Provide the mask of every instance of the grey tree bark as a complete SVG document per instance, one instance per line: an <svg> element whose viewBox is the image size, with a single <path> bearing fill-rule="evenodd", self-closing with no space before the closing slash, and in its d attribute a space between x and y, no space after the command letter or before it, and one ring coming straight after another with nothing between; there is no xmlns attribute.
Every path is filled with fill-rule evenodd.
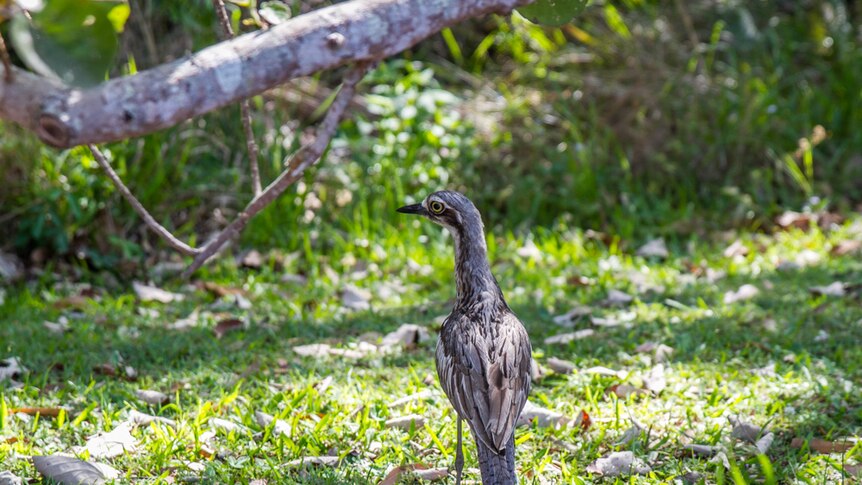
<svg viewBox="0 0 862 485"><path fill-rule="evenodd" d="M0 118L16 122L36 133L45 143L58 147L109 142L142 135L170 127L188 119L255 95L291 79L347 64L375 61L398 53L446 27L466 19L494 12L505 13L532 0L352 0L298 16L265 31L250 33L218 43L189 56L133 75L110 80L90 89L72 88L16 68L11 79L0 83Z"/></svg>

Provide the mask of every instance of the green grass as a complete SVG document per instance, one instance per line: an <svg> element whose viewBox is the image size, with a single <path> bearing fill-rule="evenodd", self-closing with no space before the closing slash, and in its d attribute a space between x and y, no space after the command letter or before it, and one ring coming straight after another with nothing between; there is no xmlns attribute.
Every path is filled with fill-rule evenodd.
<svg viewBox="0 0 862 485"><path fill-rule="evenodd" d="M40 279L6 291L1 330L2 357L18 356L27 369L20 388L3 387L0 428L0 464L28 479L39 479L28 456L70 451L96 432L112 430L134 410L176 420L176 429L159 423L133 429L139 451L103 461L124 473L120 482L162 483L196 476L206 483L242 483L261 478L273 483L377 483L395 466L421 463L434 468L452 466L455 431L453 410L440 392L433 366L433 338L414 349L357 359L300 357L291 349L301 344L328 343L338 348L354 348L360 340L374 340L408 321L429 327L432 338L453 294L449 241L435 228L405 220L378 240L337 244L325 257L318 251L270 259L261 270L238 269L226 259L200 276L202 280L244 289L252 308L244 310L189 285L168 281L163 286L187 295L183 302L141 305L127 287L97 287L100 296L72 309L61 309L63 298L79 293L67 279L46 272ZM844 297L813 297L807 288L837 281L862 284L862 263L854 256L832 257L828 250L839 241L859 236L859 220L827 234L817 230L741 236L750 253L744 258L724 258L724 245L695 239L672 242L668 260L648 260L601 244L575 231L538 231L531 236L539 251L537 259L517 255L525 240L506 235L489 239L494 270L509 301L529 330L537 362L545 369L548 357L570 360L581 370L600 365L619 371L620 376L548 373L533 386L531 401L573 417L583 409L593 420L590 429L523 427L516 432L518 469L523 483L616 483L586 472L587 465L611 451L629 449L653 468L649 475L621 479L617 483L665 483L697 471L708 483L765 482L764 462L770 464L775 483L838 483L843 465L862 462L862 445L844 454L823 455L790 446L792 439L859 437L862 432L862 400L857 387L862 377L862 317L858 289ZM545 345L544 338L570 330L554 325L552 317L578 305L591 305L595 316L616 317L629 312L630 325L596 328L593 336L564 345ZM650 354L634 350L645 342L663 343L675 349L665 365L668 386L659 394L617 398L609 389L618 383L639 385L655 363ZM764 458L730 437L729 415L769 428L776 437ZM343 308L338 292L347 282L372 291L372 310L355 312ZM725 446L731 470L683 452L687 442ZM94 367L104 364L133 366L139 376L136 383L93 372ZM63 407L67 414L61 419L15 415L9 409L34 406ZM723 295L749 282L762 290L753 300L724 305ZM326 455L339 456L338 466L300 468L284 465L294 459ZM256 410L284 419L291 432L278 436L255 421ZM171 396L170 404L152 407L135 398L136 389L156 389ZM423 415L426 424L406 430L385 428L386 419L411 414ZM216 338L212 326L227 315L243 319L246 328ZM610 288L636 296L628 307L608 307L601 304ZM802 253L821 256L815 265L778 271L780 261L792 261ZM182 332L165 328L197 309L201 317L198 325ZM626 445L616 445L634 418L646 430ZM42 324L66 316L70 329L65 335L50 334ZM281 283L281 272L308 274L308 284ZM692 267L727 272L714 282L692 273ZM230 433L213 427L212 418L226 419L243 427ZM396 408L388 407L394 400L426 390L424 397ZM467 468L477 467L473 443L467 446ZM274 269L273 259L284 259L284 269ZM190 470L187 463L199 463L203 471ZM469 470L467 479L479 480L476 470ZM587 286L571 284L582 276Z"/></svg>

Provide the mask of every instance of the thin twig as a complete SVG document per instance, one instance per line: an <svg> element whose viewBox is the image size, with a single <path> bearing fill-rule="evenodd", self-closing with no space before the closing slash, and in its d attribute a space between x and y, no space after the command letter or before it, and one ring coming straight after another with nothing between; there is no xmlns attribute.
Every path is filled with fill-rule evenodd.
<svg viewBox="0 0 862 485"><path fill-rule="evenodd" d="M90 144L88 146L97 162L101 166L117 189L152 230L165 240L168 244L179 252L190 256L198 254L203 250L200 248L194 248L181 241L153 218L140 202L125 185L100 150L94 145Z"/></svg>
<svg viewBox="0 0 862 485"><path fill-rule="evenodd" d="M234 35L226 9L224 4L222 0L212 0L213 6L217 15L225 37L228 38L232 38Z"/></svg>
<svg viewBox="0 0 862 485"><path fill-rule="evenodd" d="M246 99L240 102L240 110L246 144L249 156L249 165L251 174L253 194L256 196L260 195L262 188L259 169L258 154L258 147L255 140L251 119L250 102ZM216 12L224 34L225 38L232 38L234 34L223 0L212 0L213 6Z"/></svg>
<svg viewBox="0 0 862 485"><path fill-rule="evenodd" d="M2 58L2 62L4 67L4 77L6 82L14 82L14 77L11 60L6 46L5 40L0 33L0 58Z"/></svg>
<svg viewBox="0 0 862 485"><path fill-rule="evenodd" d="M258 157L258 147L255 139L251 121L250 108L250 104L248 100L243 100L240 105L241 115L246 141L247 148L249 155L249 163L251 174L253 191L255 196L259 196L262 191L261 177L260 175Z"/></svg>
<svg viewBox="0 0 862 485"><path fill-rule="evenodd" d="M683 22L684 27L691 43L694 55L697 55L700 61L699 47L700 43L694 24L683 1L679 0L675 0L675 6Z"/></svg>
<svg viewBox="0 0 862 485"><path fill-rule="evenodd" d="M356 86L371 67L371 63L362 63L351 69L345 77L340 90L319 126L314 140L301 148L295 153L288 166L260 195L256 196L236 218L213 240L207 244L183 273L183 277L187 278L199 268L229 240L237 236L244 228L249 220L283 193L288 187L299 179L307 168L319 160L331 140L348 105L355 92Z"/></svg>

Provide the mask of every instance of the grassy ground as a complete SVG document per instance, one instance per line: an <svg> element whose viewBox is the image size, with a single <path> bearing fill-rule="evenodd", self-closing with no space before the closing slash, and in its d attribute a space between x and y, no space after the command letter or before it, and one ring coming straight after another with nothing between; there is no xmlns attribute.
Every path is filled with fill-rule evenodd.
<svg viewBox="0 0 862 485"><path fill-rule="evenodd" d="M20 386L3 385L0 424L0 466L39 483L30 456L67 452L87 460L88 453L77 448L90 436L118 428L135 411L175 420L175 426L159 423L132 427L135 450L100 460L121 472L120 483L246 483L258 478L271 483L377 483L396 467L418 464L434 469L452 465L455 433L452 409L439 389L432 362L436 330L453 294L449 240L434 227L405 221L379 240L345 242L323 258L315 253L267 254L260 269L241 269L227 261L200 275L200 281L243 290L246 301L217 297L198 286L155 280L186 298L172 303L142 303L131 290L96 278L91 291L82 290L47 272L38 280L6 291L0 335L3 357L17 357L27 370L17 377ZM708 483L838 483L860 472L862 444L836 454L818 454L807 445L814 437L837 442L862 434L862 399L857 388L862 376L862 309L858 306L862 267L857 256L832 254L840 242L862 236L862 223L855 221L826 233L816 229L740 237L748 255L722 255L729 242L674 241L668 259L644 258L571 231L531 233L529 242L508 235L489 239L494 269L510 302L528 328L543 376L534 383L532 402L573 418L586 411L592 425L541 426L537 421L516 431L518 469L523 483L664 483L686 479ZM652 469L648 474L611 479L586 470L590 464L611 452L629 450ZM429 328L431 339L385 354L361 353L406 321ZM764 455L732 436L731 416L764 428L775 437ZM294 348L315 342L355 351L357 355L300 356ZM342 291L349 284L371 292L369 310L348 309ZM684 450L691 443L721 447L729 467ZM586 304L592 312L566 328L552 317ZM545 343L547 337L590 327L594 334L565 344ZM746 284L756 285L760 292L751 299L725 303L725 294ZM135 395L142 388L167 393L170 403L149 406ZM845 296L814 296L808 288L846 282ZM24 407L63 408L60 417L34 416L14 411ZM551 372L550 358L569 360L578 369L570 375ZM254 413L263 412L283 420L284 432L259 424ZM319 456L337 456L335 465L297 465L293 460ZM217 337L217 322L230 318L242 320L242 327ZM655 392L624 390L656 384L656 366L663 368L666 385ZM467 479L478 481L473 443L467 444ZM389 419L412 415L422 418L406 428L386 427ZM633 296L633 302L613 305L606 301L610 289ZM649 342L673 348L664 359L638 346ZM43 325L66 317L69 330L59 335ZM185 331L170 327L197 311ZM282 275L305 274L308 282L291 282ZM125 365L135 369L136 381L123 379ZM641 427L621 443L635 420ZM400 483L420 480L406 472Z"/></svg>
<svg viewBox="0 0 862 485"><path fill-rule="evenodd" d="M440 188L464 189L482 208L497 237L489 240L495 271L511 304L528 327L543 374L534 385L533 403L574 418L585 410L592 425L524 426L517 431L519 474L526 483L616 481L586 470L613 451L630 451L652 470L624 482L660 483L701 477L705 482L834 483L858 477L862 450L845 439L862 435L860 265L858 254L834 254L841 241L862 239L859 220L825 232L815 228L763 235L786 208L852 212L862 198L858 93L862 72L853 4L819 0L789 10L783 2L596 2L574 25L540 28L519 18L492 17L465 24L381 65L364 81L358 112L343 125L323 163L249 224L241 246L287 249L266 254L259 269L242 268L225 256L188 285L155 270L170 259L109 184L84 149L55 152L9 125L0 126L0 248L44 268L26 283L0 290L0 359L17 357L27 371L0 386L0 468L39 481L30 456L65 452L114 466L126 482L378 482L398 466L450 467L455 433L452 411L436 383L432 359L435 331L453 296L451 242L437 229L394 213L395 207ZM250 197L238 118L234 107L164 132L107 147L118 172L159 220L185 238L202 240L236 214ZM289 98L300 88L291 86L254 99L254 124L262 150L262 174L271 181L314 117ZM171 35L154 35L169 47L210 44L215 20L183 1L159 0L139 25L172 26ZM136 411L174 420L132 427L136 450L101 459L77 448L96 433L123 428ZM369 351L405 322L428 327L431 339L386 353ZM128 283L143 278L186 297L166 304L139 301ZM730 416L764 428L763 454L734 436ZM637 246L658 235L667 238L669 258L636 257ZM350 309L344 303L348 284L370 292L370 309ZM808 288L846 282L845 296L815 296ZM135 393L145 388L169 395L166 405L147 405ZM760 290L750 299L725 303L725 295L750 283ZM325 356L301 356L296 347L321 342L333 347ZM587 305L590 315L560 326L553 317ZM586 329L594 333L567 343L545 343L548 337ZM385 426L389 419L415 415L424 421L406 429ZM714 237L730 227L740 231L743 248L724 254L736 237ZM716 461L684 449L689 443L715 447ZM294 459L335 456L335 465L298 465ZM213 295L225 288L242 289L243 303ZM610 289L633 296L633 302L608 305ZM262 411L287 423L262 426L254 413ZM576 373L554 373L555 359L572 362ZM306 86L335 87L335 80L303 80ZM831 443L844 444L843 453L819 453ZM45 407L38 417L18 411L25 407ZM65 333L54 332L43 323L67 324ZM304 101L327 95L310 87ZM607 239L573 229L605 231ZM477 466L470 443L467 467ZM219 337L215 329L241 327ZM422 479L406 472L401 481Z"/></svg>

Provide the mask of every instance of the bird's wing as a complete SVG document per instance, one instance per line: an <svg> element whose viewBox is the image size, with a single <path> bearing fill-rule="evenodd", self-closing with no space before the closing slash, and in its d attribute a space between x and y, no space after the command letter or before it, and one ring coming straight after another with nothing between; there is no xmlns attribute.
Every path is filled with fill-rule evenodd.
<svg viewBox="0 0 862 485"><path fill-rule="evenodd" d="M503 450L514 429L516 421L526 402L530 387L531 349L528 337L523 327L513 314L505 313L500 315L499 320L493 327L497 330L488 334L481 332L469 332L461 335L455 343L442 342L444 355L437 355L449 361L444 365L437 365L442 386L459 415L468 421L477 438L494 450Z"/></svg>

